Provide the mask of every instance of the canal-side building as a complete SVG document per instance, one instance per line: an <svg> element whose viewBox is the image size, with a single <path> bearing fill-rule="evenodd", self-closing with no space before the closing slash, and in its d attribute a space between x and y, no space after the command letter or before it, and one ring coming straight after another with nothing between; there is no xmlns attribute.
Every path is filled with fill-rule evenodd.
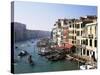
<svg viewBox="0 0 100 75"><path fill-rule="evenodd" d="M81 54L80 49L81 49L82 37L82 33L83 29L82 25L82 21L79 19L80 20L76 20L75 25L75 33L76 31L75 35L76 33L75 42L76 42L75 47L76 47L75 52Z"/></svg>
<svg viewBox="0 0 100 75"><path fill-rule="evenodd" d="M57 43L57 35L56 37L57 33L56 24L54 24L54 28L52 29L51 34L52 46L55 46Z"/></svg>
<svg viewBox="0 0 100 75"><path fill-rule="evenodd" d="M85 45L84 44L86 45L81 49L83 50L82 53L83 51L82 56L86 56L87 57L91 60L92 58L95 62L97 59L97 31L96 33L97 27L97 21L96 20L92 22L94 23L90 23L86 24L85 29L84 27L85 31L85 36L82 38L85 39L85 43L81 45Z"/></svg>
<svg viewBox="0 0 100 75"><path fill-rule="evenodd" d="M76 37L75 24L75 19L70 19L69 22L69 39L68 37L69 41L69 44L76 45L76 39L75 41Z"/></svg>
<svg viewBox="0 0 100 75"><path fill-rule="evenodd" d="M80 40L82 33L82 28L81 27L82 21L78 19L70 19L69 24L69 43L75 46L78 44L81 45L81 40L80 42L81 38ZM78 42L76 41L79 40Z"/></svg>
<svg viewBox="0 0 100 75"><path fill-rule="evenodd" d="M96 31L97 25L96 16L88 16L85 18L81 17L80 20L83 22L80 24L81 32L80 30L80 34L81 35L77 36L76 40L77 42L76 46L77 44L77 50L76 48L77 54L77 55L87 60L91 60L93 57L94 60L97 59L97 37L96 33L97 35Z"/></svg>
<svg viewBox="0 0 100 75"><path fill-rule="evenodd" d="M79 19L58 19L54 25L53 29L52 30L52 40L54 43L54 45L52 46L66 48L70 48L74 46L74 47L73 51L74 50L73 54L81 58L88 60L95 60L96 62L97 58L97 31L96 33L97 27L97 17L95 16L88 16L84 17L80 17Z"/></svg>
<svg viewBox="0 0 100 75"><path fill-rule="evenodd" d="M52 31L52 40L54 44L54 46L63 47L68 43L68 28L69 28L68 24L68 20L66 19L57 19L59 20L55 22L57 23L55 23L53 28Z"/></svg>

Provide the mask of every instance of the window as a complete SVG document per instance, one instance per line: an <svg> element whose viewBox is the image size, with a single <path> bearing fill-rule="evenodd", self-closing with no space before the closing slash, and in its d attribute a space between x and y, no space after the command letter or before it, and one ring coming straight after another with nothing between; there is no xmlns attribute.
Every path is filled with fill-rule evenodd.
<svg viewBox="0 0 100 75"><path fill-rule="evenodd" d="M97 40L94 41L94 46L97 47Z"/></svg>
<svg viewBox="0 0 100 75"><path fill-rule="evenodd" d="M67 20L65 18L64 23L66 26L67 24Z"/></svg>
<svg viewBox="0 0 100 75"><path fill-rule="evenodd" d="M72 33L74 34L74 29Z"/></svg>
<svg viewBox="0 0 100 75"><path fill-rule="evenodd" d="M83 53L85 56L85 49L83 49Z"/></svg>
<svg viewBox="0 0 100 75"><path fill-rule="evenodd" d="M83 28L83 24L81 24L81 28Z"/></svg>
<svg viewBox="0 0 100 75"><path fill-rule="evenodd" d="M74 41L71 42L74 44Z"/></svg>
<svg viewBox="0 0 100 75"><path fill-rule="evenodd" d="M88 45L88 39L86 39L86 45Z"/></svg>
<svg viewBox="0 0 100 75"><path fill-rule="evenodd" d="M71 24L70 27L71 29Z"/></svg>
<svg viewBox="0 0 100 75"><path fill-rule="evenodd" d="M89 50L87 50L87 56L89 56Z"/></svg>
<svg viewBox="0 0 100 75"><path fill-rule="evenodd" d="M90 39L90 46L92 46L92 39Z"/></svg>
<svg viewBox="0 0 100 75"><path fill-rule="evenodd" d="M76 41L76 36L74 38Z"/></svg>
<svg viewBox="0 0 100 75"><path fill-rule="evenodd" d="M81 32L81 37L82 35L82 30Z"/></svg>
<svg viewBox="0 0 100 75"><path fill-rule="evenodd" d="M77 41L72 41L73 44L77 43L75 42Z"/></svg>
<svg viewBox="0 0 100 75"><path fill-rule="evenodd" d="M73 23L73 27L74 29L74 25Z"/></svg>
<svg viewBox="0 0 100 75"><path fill-rule="evenodd" d="M78 25L77 23L76 28L80 28L79 23Z"/></svg>
<svg viewBox="0 0 100 75"><path fill-rule="evenodd" d="M79 45L80 44L80 40L77 40L77 44Z"/></svg>
<svg viewBox="0 0 100 75"><path fill-rule="evenodd" d="M58 22L58 28L61 28L61 24L62 23Z"/></svg>
<svg viewBox="0 0 100 75"><path fill-rule="evenodd" d="M96 33L96 25L95 27L95 35Z"/></svg>
<svg viewBox="0 0 100 75"><path fill-rule="evenodd" d="M71 23L70 21L69 24Z"/></svg>
<svg viewBox="0 0 100 75"><path fill-rule="evenodd" d="M85 27L85 24L83 22L81 25L81 28Z"/></svg>
<svg viewBox="0 0 100 75"><path fill-rule="evenodd" d="M90 27L90 34L92 34L92 27Z"/></svg>
<svg viewBox="0 0 100 75"><path fill-rule="evenodd" d="M77 34L78 37L80 34L80 32L78 30L76 34Z"/></svg>
<svg viewBox="0 0 100 75"><path fill-rule="evenodd" d="M81 56L82 54L82 48L80 49L81 51Z"/></svg>
<svg viewBox="0 0 100 75"><path fill-rule="evenodd" d="M84 39L83 42L84 46L86 43L86 41ZM88 42L88 41L87 40L87 42ZM88 45L88 44L87 43L87 45Z"/></svg>
<svg viewBox="0 0 100 75"><path fill-rule="evenodd" d="M61 36L61 39L63 39L63 36Z"/></svg>
<svg viewBox="0 0 100 75"><path fill-rule="evenodd" d="M74 39L74 36L72 36L72 39Z"/></svg>

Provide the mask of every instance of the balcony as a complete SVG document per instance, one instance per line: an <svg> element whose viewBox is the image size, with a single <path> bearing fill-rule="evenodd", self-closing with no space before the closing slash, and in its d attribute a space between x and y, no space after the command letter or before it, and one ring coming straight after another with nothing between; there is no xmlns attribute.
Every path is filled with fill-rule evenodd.
<svg viewBox="0 0 100 75"><path fill-rule="evenodd" d="M93 38L93 34L89 34L88 36L89 38Z"/></svg>
<svg viewBox="0 0 100 75"><path fill-rule="evenodd" d="M86 48L86 45L82 44L81 46L82 48Z"/></svg>

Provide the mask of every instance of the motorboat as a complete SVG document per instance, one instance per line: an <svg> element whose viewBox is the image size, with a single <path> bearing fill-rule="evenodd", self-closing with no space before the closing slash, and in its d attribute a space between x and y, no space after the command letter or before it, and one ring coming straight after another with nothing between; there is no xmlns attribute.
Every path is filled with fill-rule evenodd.
<svg viewBox="0 0 100 75"><path fill-rule="evenodd" d="M95 69L94 66L90 65L81 65L80 68L82 70L91 69Z"/></svg>
<svg viewBox="0 0 100 75"><path fill-rule="evenodd" d="M15 46L16 50L18 47L19 46Z"/></svg>
<svg viewBox="0 0 100 75"><path fill-rule="evenodd" d="M24 50L23 50L17 55L21 57L24 56L28 55L28 52Z"/></svg>
<svg viewBox="0 0 100 75"><path fill-rule="evenodd" d="M44 56L50 54L50 51L45 49L46 48L42 48L38 53L40 55Z"/></svg>

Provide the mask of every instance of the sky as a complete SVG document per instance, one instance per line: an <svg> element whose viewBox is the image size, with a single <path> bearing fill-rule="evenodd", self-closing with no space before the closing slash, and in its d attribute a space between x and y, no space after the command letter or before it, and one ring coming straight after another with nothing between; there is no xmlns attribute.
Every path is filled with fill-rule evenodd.
<svg viewBox="0 0 100 75"><path fill-rule="evenodd" d="M51 31L53 27L53 26L58 19L71 18L78 18L82 16L91 15L97 15L97 7L95 6L91 6L75 5L62 4L48 3L43 3L29 2L19 1L15 1L14 4L14 22L19 22L25 24L26 24L26 28L32 30L40 30Z"/></svg>

